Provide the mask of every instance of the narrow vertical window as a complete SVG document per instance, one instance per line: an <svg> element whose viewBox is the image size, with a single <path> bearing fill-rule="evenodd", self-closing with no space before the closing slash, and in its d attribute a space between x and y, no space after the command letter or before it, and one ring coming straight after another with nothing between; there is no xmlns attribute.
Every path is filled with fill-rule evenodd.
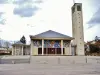
<svg viewBox="0 0 100 75"><path fill-rule="evenodd" d="M42 54L42 48L38 48L38 54Z"/></svg>
<svg viewBox="0 0 100 75"><path fill-rule="evenodd" d="M76 12L75 11L75 7L72 8L72 13Z"/></svg>
<svg viewBox="0 0 100 75"><path fill-rule="evenodd" d="M77 11L81 11L81 6L78 5L77 7Z"/></svg>

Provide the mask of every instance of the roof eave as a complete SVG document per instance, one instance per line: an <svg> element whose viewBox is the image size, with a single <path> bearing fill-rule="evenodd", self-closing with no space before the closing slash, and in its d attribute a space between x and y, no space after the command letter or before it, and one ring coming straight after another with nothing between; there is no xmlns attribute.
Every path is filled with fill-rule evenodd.
<svg viewBox="0 0 100 75"><path fill-rule="evenodd" d="M65 38L67 37L63 38L55 37L50 38L42 37L29 37L32 39L41 39L54 40L72 40L75 39L71 37L69 38Z"/></svg>
<svg viewBox="0 0 100 75"><path fill-rule="evenodd" d="M31 45L21 44L14 44L11 46L29 46Z"/></svg>

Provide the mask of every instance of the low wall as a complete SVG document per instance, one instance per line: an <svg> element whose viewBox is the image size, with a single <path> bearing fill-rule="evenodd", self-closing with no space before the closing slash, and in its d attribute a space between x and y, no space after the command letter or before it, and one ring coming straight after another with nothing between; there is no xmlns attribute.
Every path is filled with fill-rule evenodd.
<svg viewBox="0 0 100 75"><path fill-rule="evenodd" d="M93 64L97 63L95 64L100 63L100 57L98 56L32 56L31 58L31 62L30 60L31 64L86 64L87 63Z"/></svg>
<svg viewBox="0 0 100 75"><path fill-rule="evenodd" d="M30 56L0 56L0 64L19 64L30 63Z"/></svg>
<svg viewBox="0 0 100 75"><path fill-rule="evenodd" d="M100 64L100 57L98 56L3 56L1 57L0 55L0 64L22 64L26 63L35 64L52 64L50 65L55 64L87 64L85 63L94 64Z"/></svg>
<svg viewBox="0 0 100 75"><path fill-rule="evenodd" d="M87 58L87 63L99 63L100 65L100 56L86 56Z"/></svg>
<svg viewBox="0 0 100 75"><path fill-rule="evenodd" d="M86 57L82 56L78 57L80 56L76 57L78 56L32 56L31 59L31 63L34 64L68 64L81 63L86 63Z"/></svg>

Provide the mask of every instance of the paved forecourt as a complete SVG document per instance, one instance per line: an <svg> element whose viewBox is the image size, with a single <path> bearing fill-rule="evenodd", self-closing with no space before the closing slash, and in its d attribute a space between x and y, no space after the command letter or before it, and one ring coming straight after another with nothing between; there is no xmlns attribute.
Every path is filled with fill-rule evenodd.
<svg viewBox="0 0 100 75"><path fill-rule="evenodd" d="M52 64L54 65L50 64L52 65L48 64L36 64L38 65L34 64L36 65L32 64L1 64L0 67L0 75L100 75L100 64L68 64L64 65L66 64L60 65L62 64L57 65L59 64L56 65Z"/></svg>

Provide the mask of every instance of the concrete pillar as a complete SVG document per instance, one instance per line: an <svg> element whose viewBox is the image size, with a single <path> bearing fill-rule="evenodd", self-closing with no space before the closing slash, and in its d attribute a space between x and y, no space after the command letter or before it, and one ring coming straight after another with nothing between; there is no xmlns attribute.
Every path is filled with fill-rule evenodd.
<svg viewBox="0 0 100 75"><path fill-rule="evenodd" d="M23 54L23 45L22 47L22 56Z"/></svg>
<svg viewBox="0 0 100 75"><path fill-rule="evenodd" d="M70 50L70 55L72 55L71 43L71 42L70 40L69 49L70 49L69 52Z"/></svg>
<svg viewBox="0 0 100 75"><path fill-rule="evenodd" d="M34 44L33 46L33 40L31 38L31 44L30 51L30 55L34 54L33 53L32 49L33 51L33 48Z"/></svg>
<svg viewBox="0 0 100 75"><path fill-rule="evenodd" d="M16 54L16 45L15 47L15 56Z"/></svg>
<svg viewBox="0 0 100 75"><path fill-rule="evenodd" d="M61 40L61 55L63 55L63 40Z"/></svg>
<svg viewBox="0 0 100 75"><path fill-rule="evenodd" d="M42 39L42 55L44 55L44 39Z"/></svg>

